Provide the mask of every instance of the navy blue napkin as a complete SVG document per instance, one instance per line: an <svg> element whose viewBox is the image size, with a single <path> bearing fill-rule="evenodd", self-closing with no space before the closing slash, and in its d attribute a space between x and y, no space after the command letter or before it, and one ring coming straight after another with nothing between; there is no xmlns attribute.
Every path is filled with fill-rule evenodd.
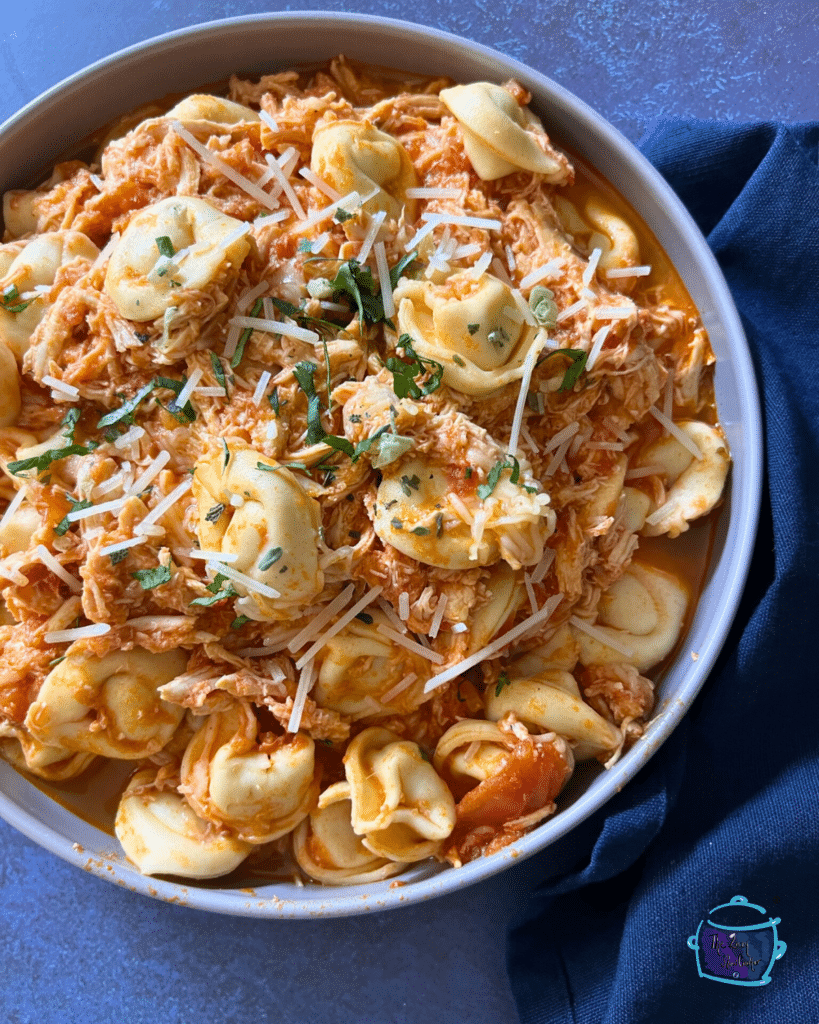
<svg viewBox="0 0 819 1024"><path fill-rule="evenodd" d="M766 481L760 529L749 580L738 617L719 662L681 727L633 782L589 822L590 849L573 869L541 882L530 898L526 920L510 928L507 969L523 1024L625 1024L819 1021L819 544L819 169L816 162L819 125L735 124L664 117L642 139L641 148L679 194L708 239L731 288L751 346L764 404ZM698 975L696 953L685 944L709 910L739 894L781 920L777 931L788 947L763 988L726 984ZM539 856L546 877L550 863L565 863L573 835Z"/></svg>

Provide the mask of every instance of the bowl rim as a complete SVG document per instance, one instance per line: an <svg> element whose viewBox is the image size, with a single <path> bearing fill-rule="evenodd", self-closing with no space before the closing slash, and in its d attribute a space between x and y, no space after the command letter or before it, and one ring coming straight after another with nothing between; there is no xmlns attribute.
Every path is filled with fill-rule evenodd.
<svg viewBox="0 0 819 1024"><path fill-rule="evenodd" d="M721 649L736 614L750 566L761 503L763 471L762 419L753 363L735 304L713 253L686 208L662 176L624 135L581 99L537 70L499 51L448 32L404 20L329 11L277 12L218 19L177 29L125 47L73 73L34 98L0 125L1 148L59 96L63 99L135 61L176 47L181 42L196 48L228 31L237 32L250 25L275 31L334 26L365 32L390 33L411 43L425 41L448 48L454 61L459 54L493 62L499 72L536 85L543 101L565 107L579 123L588 125L651 188L661 207L667 211L709 289L717 297L718 316L731 343L731 364L738 383L743 417L743 501L732 501L725 544L732 542L733 559L725 568L719 602L697 661L688 667L684 686L650 723L643 738L588 791L537 829L492 856L481 858L454 870L437 868L394 888L389 881L372 886L330 888L317 886L325 898L284 898L266 893L267 886L251 897L246 891L200 888L140 875L115 851L90 853L35 815L8 794L0 790L0 816L39 845L91 873L149 896L218 913L269 918L308 918L355 915L409 905L455 891L492 876L558 840L600 808L639 771L677 726L706 680ZM25 786L32 785L9 766L1 765L0 785L7 766ZM102 849L116 841L100 831Z"/></svg>

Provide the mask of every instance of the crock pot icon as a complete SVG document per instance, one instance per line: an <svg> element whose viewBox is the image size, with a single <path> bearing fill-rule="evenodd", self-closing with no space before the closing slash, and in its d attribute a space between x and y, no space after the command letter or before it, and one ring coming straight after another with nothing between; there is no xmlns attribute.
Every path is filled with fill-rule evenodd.
<svg viewBox="0 0 819 1024"><path fill-rule="evenodd" d="M783 956L787 948L786 943L778 938L777 927L781 918L759 919L768 913L763 907L750 903L744 896L735 896L727 903L716 906L708 912L709 916L699 924L696 933L688 937L687 946L696 952L697 967L700 977L741 986L765 986L771 981L770 974L774 962Z"/></svg>

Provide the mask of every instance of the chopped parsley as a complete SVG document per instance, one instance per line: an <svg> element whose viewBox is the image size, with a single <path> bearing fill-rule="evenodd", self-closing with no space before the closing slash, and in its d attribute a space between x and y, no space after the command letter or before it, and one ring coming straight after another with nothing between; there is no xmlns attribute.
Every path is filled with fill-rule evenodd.
<svg viewBox="0 0 819 1024"><path fill-rule="evenodd" d="M244 354L245 347L253 331L253 327L248 327L243 330L230 363L231 368L236 369L240 364ZM249 314L250 317L258 317L263 308L263 298L258 298Z"/></svg>
<svg viewBox="0 0 819 1024"><path fill-rule="evenodd" d="M312 253L312 243L310 239L302 238L298 244L297 251L301 253Z"/></svg>
<svg viewBox="0 0 819 1024"><path fill-rule="evenodd" d="M74 455L87 455L98 447L98 442L91 441L84 445L75 443L74 438L75 429L82 411L77 407L72 407L67 412L60 425L63 435L69 442L67 446L60 448L49 449L36 456L21 460L16 460L9 462L7 467L9 472L14 475L18 475L32 469L39 475L45 472L53 462L58 461Z"/></svg>
<svg viewBox="0 0 819 1024"><path fill-rule="evenodd" d="M231 630L237 630L241 628L250 620L248 616L244 615L239 615L231 622L230 627Z"/></svg>
<svg viewBox="0 0 819 1024"><path fill-rule="evenodd" d="M430 534L430 529L422 526L419 526L412 529L411 533L418 536L425 536Z"/></svg>
<svg viewBox="0 0 819 1024"><path fill-rule="evenodd" d="M314 376L318 368L316 364L306 361L300 361L293 369L293 374L300 388L308 399L307 421L308 427L306 438L306 444L311 445L316 444L326 439L327 436L321 422L321 402L315 388ZM350 442L340 438L351 448Z"/></svg>
<svg viewBox="0 0 819 1024"><path fill-rule="evenodd" d="M510 681L505 671L502 671L499 676L495 690L495 696L498 697L504 688L510 685Z"/></svg>
<svg viewBox="0 0 819 1024"><path fill-rule="evenodd" d="M19 301L19 292L16 284L12 284L4 288L0 297L0 306L8 312L17 313L24 311L34 300Z"/></svg>
<svg viewBox="0 0 819 1024"><path fill-rule="evenodd" d="M436 526L436 537L439 538L443 535L443 513L438 513L435 518Z"/></svg>
<svg viewBox="0 0 819 1024"><path fill-rule="evenodd" d="M505 458L497 461L493 466L488 475L486 483L478 486L477 490L477 494L480 499L484 500L492 494L496 487L501 477L503 470L509 468L512 470L509 481L513 484L518 484L520 475L520 467L517 459L514 456L510 455Z"/></svg>
<svg viewBox="0 0 819 1024"><path fill-rule="evenodd" d="M134 424L134 415L141 402L156 389L166 389L171 391L178 397L186 383L186 378L180 381L170 378L160 376L153 379L120 407L102 417L97 424L98 430L121 422L126 425ZM189 401L181 411L172 401L167 408L157 399L157 404L164 408L180 422L186 425L197 417Z"/></svg>
<svg viewBox="0 0 819 1024"><path fill-rule="evenodd" d="M209 354L215 377L219 386L223 387L227 395L228 392L227 381L221 361L214 351L211 350Z"/></svg>
<svg viewBox="0 0 819 1024"><path fill-rule="evenodd" d="M420 478L415 474L411 478L404 474L400 479L400 483L403 491L407 498L411 496L413 490L418 491L420 484Z"/></svg>
<svg viewBox="0 0 819 1024"><path fill-rule="evenodd" d="M278 385L276 385L268 396L268 401L276 417L278 418L280 411L280 402L278 392Z"/></svg>
<svg viewBox="0 0 819 1024"><path fill-rule="evenodd" d="M403 348L409 363L395 357L387 358L386 367L393 375L393 388L396 395L400 398L410 397L416 399L434 392L440 387L443 375L443 365L435 361L422 358L414 350L411 336L402 333L398 341L398 347ZM425 373L429 375L428 381L419 386L415 378Z"/></svg>
<svg viewBox="0 0 819 1024"><path fill-rule="evenodd" d="M364 612L360 612L354 617L368 625L373 625L374 620L371 614Z"/></svg>
<svg viewBox="0 0 819 1024"><path fill-rule="evenodd" d="M268 552L260 561L259 566L259 570L263 572L267 570L273 565L280 560L283 554L283 549L280 547L275 547Z"/></svg>
<svg viewBox="0 0 819 1024"><path fill-rule="evenodd" d="M558 391L565 392L572 389L586 367L588 352L582 350L568 349L555 349L543 355L538 361L538 365L554 355L566 355L571 361L565 373Z"/></svg>
<svg viewBox="0 0 819 1024"><path fill-rule="evenodd" d="M467 329L470 335L474 336L480 328L480 324L476 323L472 323L467 325Z"/></svg>
<svg viewBox="0 0 819 1024"><path fill-rule="evenodd" d="M166 235L158 237L155 240L156 244L161 256L170 259L177 253L170 237Z"/></svg>
<svg viewBox="0 0 819 1024"><path fill-rule="evenodd" d="M401 519L395 518L391 519L391 523L392 527L396 530L403 530L403 523Z"/></svg>
<svg viewBox="0 0 819 1024"><path fill-rule="evenodd" d="M452 358L454 363L460 367L464 369L466 365L463 359L458 355L454 354Z"/></svg>
<svg viewBox="0 0 819 1024"><path fill-rule="evenodd" d="M171 562L168 566L160 565L154 568L134 571L130 575L138 581L143 590L149 590L168 583L172 577Z"/></svg>
<svg viewBox="0 0 819 1024"><path fill-rule="evenodd" d="M93 503L91 500L79 500L66 493L65 497L71 503L71 512L91 507ZM68 520L67 514L54 529L54 533L58 536L64 536L71 526L72 522Z"/></svg>
<svg viewBox="0 0 819 1024"><path fill-rule="evenodd" d="M360 325L363 330L365 323L373 324L384 322L391 327L395 326L385 316L382 296L379 282L374 279L371 270L353 258L341 264L335 277L330 283L334 299L341 297L347 298L358 310ZM403 271L417 259L418 254L416 250L406 256L389 271L390 285L394 289Z"/></svg>
<svg viewBox="0 0 819 1024"><path fill-rule="evenodd" d="M223 438L221 441L223 448L223 472L227 467L229 463L231 453L228 446L226 441Z"/></svg>
<svg viewBox="0 0 819 1024"><path fill-rule="evenodd" d="M112 566L118 564L126 558L128 554L128 550L124 548L117 551L111 552L109 555L110 561Z"/></svg>
<svg viewBox="0 0 819 1024"><path fill-rule="evenodd" d="M224 503L217 503L209 509L205 516L205 520L210 523L216 523L224 512L226 507Z"/></svg>
<svg viewBox="0 0 819 1024"><path fill-rule="evenodd" d="M337 222L342 223L354 218L355 214L342 209L340 206L336 211L334 217Z"/></svg>

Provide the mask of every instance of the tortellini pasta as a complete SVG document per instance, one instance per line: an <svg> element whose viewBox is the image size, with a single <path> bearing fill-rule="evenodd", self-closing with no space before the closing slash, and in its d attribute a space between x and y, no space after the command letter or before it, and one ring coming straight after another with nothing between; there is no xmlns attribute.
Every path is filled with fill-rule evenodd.
<svg viewBox="0 0 819 1024"><path fill-rule="evenodd" d="M431 662L400 647L378 631L378 627L389 625L387 617L376 609L367 614L372 623L355 619L327 643L318 657L320 665L312 696L322 705L356 719L391 712L407 714L423 700L423 685L429 677ZM401 682L409 677L414 677L406 688L400 688Z"/></svg>
<svg viewBox="0 0 819 1024"><path fill-rule="evenodd" d="M497 721L510 711L531 730L553 732L572 741L575 760L581 761L604 754L609 755L620 747L622 738L619 730L596 712L584 701L574 677L568 672L560 669L544 669L531 679L518 677L513 664L509 669L509 685L486 689L485 708L489 721Z"/></svg>
<svg viewBox="0 0 819 1024"><path fill-rule="evenodd" d="M678 426L702 452L702 458L696 458L676 437L668 436L652 443L642 452L637 465L659 465L664 467L668 491L664 505L649 517L641 532L647 536L667 535L672 538L687 530L689 522L706 514L714 508L722 495L730 464L727 445L720 431L708 424L697 421L680 421Z"/></svg>
<svg viewBox="0 0 819 1024"><path fill-rule="evenodd" d="M511 382L521 378L527 353L544 345L543 336L535 327L528 326L519 314L510 288L496 278L486 274L476 280L468 271L453 273L443 284L437 284L431 281L404 279L394 292L400 332L410 335L418 355L442 363L444 382L470 396L486 396Z"/></svg>
<svg viewBox="0 0 819 1024"><path fill-rule="evenodd" d="M116 817L115 832L128 858L145 875L167 874L196 879L206 879L225 875L239 866L253 848L230 834L218 832L197 816L184 799L171 788L158 789L154 784L157 772L147 768L135 773L121 800Z"/></svg>
<svg viewBox="0 0 819 1024"><path fill-rule="evenodd" d="M32 334L44 316L47 306L47 294L34 290L52 286L60 268L78 260L93 262L99 253L97 246L82 233L70 230L43 233L29 240L7 268L0 282L0 293L5 294L8 289L16 289L15 298L0 305L0 341L4 342L20 364L29 346ZM21 306L25 307L16 312L10 311Z"/></svg>
<svg viewBox="0 0 819 1024"><path fill-rule="evenodd" d="M123 317L138 322L152 321L163 316L174 303L179 289L204 289L222 273L231 272L236 275L250 249L250 241L244 223L222 213L201 198L179 196L162 200L133 214L110 256L105 277L105 290ZM175 255L168 260L159 249L158 239L169 239Z"/></svg>
<svg viewBox="0 0 819 1024"><path fill-rule="evenodd" d="M200 817L217 825L228 828L242 841L255 844L269 842L291 831L307 814L316 801L319 783L313 740L301 732L293 736L257 738L258 722L249 705L240 701L227 710L209 715L191 739L182 760L180 789Z"/></svg>
<svg viewBox="0 0 819 1024"><path fill-rule="evenodd" d="M234 102L221 97L208 94L194 94L186 97L169 110L165 117L185 122L202 121L218 125L230 125L246 122L258 122L260 118L258 113L245 105Z"/></svg>
<svg viewBox="0 0 819 1024"><path fill-rule="evenodd" d="M293 852L299 866L309 877L328 885L343 885L373 883L393 876L405 869L405 864L374 855L365 845L361 837L354 832L351 823L351 801L338 792L345 784L340 787L332 787L323 794L321 807L315 809L296 829L293 836Z"/></svg>
<svg viewBox="0 0 819 1024"><path fill-rule="evenodd" d="M47 781L62 781L74 778L82 774L96 758L95 754L83 752L70 752L62 747L42 744L32 737L26 729L13 727L5 729L0 722L0 748L6 760L17 767Z"/></svg>
<svg viewBox="0 0 819 1024"><path fill-rule="evenodd" d="M4 342L0 341L0 427L5 427L14 423L19 415L21 406L20 377L15 357L10 347Z"/></svg>
<svg viewBox="0 0 819 1024"><path fill-rule="evenodd" d="M188 658L183 651L171 651L155 654L139 648L96 657L79 651L71 652L48 674L26 716L25 725L33 737L44 745L127 760L147 757L162 749L172 736L183 716L183 710L162 700L157 693L158 687L184 672Z"/></svg>
<svg viewBox="0 0 819 1024"><path fill-rule="evenodd" d="M580 660L583 665L622 663L633 665L640 672L646 671L659 663L671 653L679 638L688 604L689 594L678 578L659 569L633 562L626 571L601 597L595 629L602 638L610 638L614 646L608 646L604 640L591 636L574 627L580 650Z"/></svg>
<svg viewBox="0 0 819 1024"><path fill-rule="evenodd" d="M543 132L541 124L528 108L520 106L510 92L500 86L486 82L478 82L441 90L441 99L458 121L463 133L465 150L478 176L484 180L494 180L518 170L525 170L544 175L547 181L562 182L566 179L565 167L552 155L539 146L533 131Z"/></svg>
<svg viewBox="0 0 819 1024"><path fill-rule="evenodd" d="M350 798L352 807L351 820L354 832L363 838L363 845L377 856L391 861L414 862L434 855L455 825L455 807L452 794L431 765L424 758L416 743L405 741L385 728L371 727L358 734L349 744L344 759L347 783L338 783L323 793L319 801L320 809L341 797Z"/></svg>
<svg viewBox="0 0 819 1024"><path fill-rule="evenodd" d="M377 189L377 194L367 201L364 209L384 211L391 219L398 220L405 209L408 220L414 217L415 201L407 198L406 190L417 185L415 170L404 148L398 140L368 123L349 120L339 120L319 125L314 132L311 159L311 170L343 196L355 190L363 199Z"/></svg>
<svg viewBox="0 0 819 1024"><path fill-rule="evenodd" d="M249 590L245 584L236 581L233 586L243 597L242 611L255 619L286 618L288 612L306 604L323 589L324 575L319 566L319 537L320 515L318 503L308 495L292 472L240 442L232 441L214 449L197 464L192 482L198 509L197 535L202 549L239 556L229 564L241 573L279 593L280 597Z"/></svg>
<svg viewBox="0 0 819 1024"><path fill-rule="evenodd" d="M545 542L554 530L554 517L545 494L531 494L505 477L498 481L489 502L483 502L472 490L456 505L451 496L463 474L463 468L440 466L430 460L413 458L394 463L385 469L378 490L373 522L376 533L385 542L421 562L447 569L462 569L491 564L502 559L515 569L537 563L542 555ZM483 528L479 537L463 517L463 506L473 518L483 517ZM408 487L406 480L414 481L414 488Z"/></svg>

